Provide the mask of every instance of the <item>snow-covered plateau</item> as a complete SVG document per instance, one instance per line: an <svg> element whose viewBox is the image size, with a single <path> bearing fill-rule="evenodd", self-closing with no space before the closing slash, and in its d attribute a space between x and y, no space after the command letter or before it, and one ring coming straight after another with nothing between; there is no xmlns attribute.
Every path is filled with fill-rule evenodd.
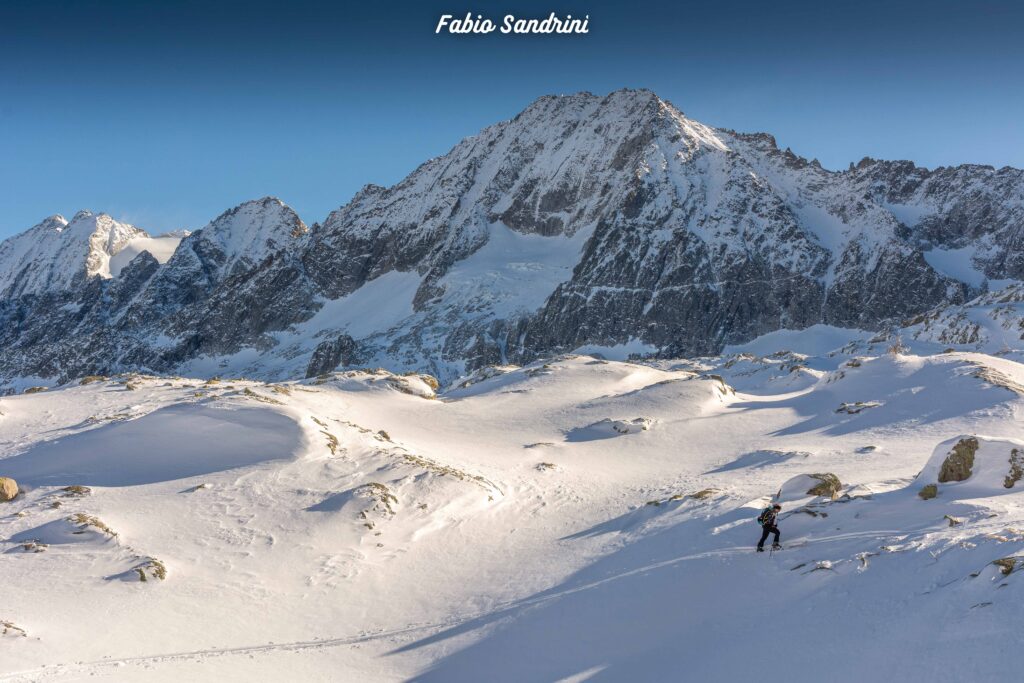
<svg viewBox="0 0 1024 683"><path fill-rule="evenodd" d="M635 680L914 681L1013 680L1024 598L1024 368L1016 351L1000 355L941 349L908 336L901 342L823 327L765 338L750 348L719 357L625 362L568 354L526 365L483 368L441 390L432 376L356 369L283 382L128 374L92 378L0 399L0 474L21 484L17 497L0 505L0 622L0 680L607 681ZM758 512L773 499L781 501L782 551L755 553Z"/></svg>

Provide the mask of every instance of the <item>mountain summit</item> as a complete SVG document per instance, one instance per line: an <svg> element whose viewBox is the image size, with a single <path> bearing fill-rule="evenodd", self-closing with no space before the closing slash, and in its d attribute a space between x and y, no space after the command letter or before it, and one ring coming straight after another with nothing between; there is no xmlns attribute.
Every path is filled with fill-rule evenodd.
<svg viewBox="0 0 1024 683"><path fill-rule="evenodd" d="M25 377L61 379L128 369L279 378L327 371L340 364L426 370L448 380L482 365L523 361L574 349L677 355L705 355L780 328L802 328L818 323L877 330L940 306L957 304L1024 276L1024 172L971 165L928 170L907 162L864 160L839 173L780 149L771 135L739 133L695 122L648 90L621 90L606 95L543 96L514 118L470 136L389 189L370 185L311 230L281 201L269 198L238 206L181 241L168 259L143 248L113 273L109 259L145 233L102 215L80 214L70 224L55 216L0 246L0 382Z"/></svg>

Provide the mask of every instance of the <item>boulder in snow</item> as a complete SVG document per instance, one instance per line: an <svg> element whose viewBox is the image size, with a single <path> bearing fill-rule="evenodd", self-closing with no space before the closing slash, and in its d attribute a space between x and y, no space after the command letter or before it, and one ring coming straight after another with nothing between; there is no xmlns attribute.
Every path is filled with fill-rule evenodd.
<svg viewBox="0 0 1024 683"><path fill-rule="evenodd" d="M962 435L939 444L917 478L916 485L923 486L918 495L925 499L934 497L941 491L955 492L957 498L980 498L1007 492L1024 476L1024 442L1013 439L968 435Z"/></svg>
<svg viewBox="0 0 1024 683"><path fill-rule="evenodd" d="M1012 448L1010 455L1010 466L1009 471L1004 480L1004 488L1013 488L1014 484L1024 476L1024 449L1018 448Z"/></svg>
<svg viewBox="0 0 1024 683"><path fill-rule="evenodd" d="M821 473L808 475L819 482L806 492L810 495L827 497L834 499L837 497L842 487L841 482L835 474L829 473Z"/></svg>
<svg viewBox="0 0 1024 683"><path fill-rule="evenodd" d="M1001 558L993 561L992 563L1000 568L1001 573L1005 576L1007 576L1013 573L1021 559L1020 557L1012 557Z"/></svg>
<svg viewBox="0 0 1024 683"><path fill-rule="evenodd" d="M964 481L971 476L975 455L979 446L978 440L974 437L963 438L957 442L942 463L938 476L938 482L943 483Z"/></svg>
<svg viewBox="0 0 1024 683"><path fill-rule="evenodd" d="M835 474L829 473L815 473L799 475L788 480L784 483L776 495L776 501L796 500L810 496L817 496L826 497L834 500L838 495L842 487L841 482Z"/></svg>
<svg viewBox="0 0 1024 683"><path fill-rule="evenodd" d="M19 489L15 480L7 477L0 477L0 502L4 502L12 500L17 496Z"/></svg>

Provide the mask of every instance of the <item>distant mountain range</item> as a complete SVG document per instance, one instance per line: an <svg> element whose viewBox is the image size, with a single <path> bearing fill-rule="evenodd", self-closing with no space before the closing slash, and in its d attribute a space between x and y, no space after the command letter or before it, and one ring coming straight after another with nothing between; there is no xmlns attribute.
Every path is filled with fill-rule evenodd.
<svg viewBox="0 0 1024 683"><path fill-rule="evenodd" d="M921 327L925 312L966 303L1024 279L1024 171L973 165L927 170L907 161L864 160L839 173L780 149L769 134L742 134L693 121L648 90L620 90L603 97L587 94L542 97L513 119L493 125L425 163L394 187L365 186L350 202L310 228L283 202L271 197L241 204L195 232L157 237L104 215L81 211L70 222L56 215L0 245L0 388L123 371L283 378L325 372L341 365L429 371L446 381L484 365L521 362L575 349L621 356L630 353L684 356L711 354L779 328L803 328L817 323L882 331L905 321Z"/></svg>

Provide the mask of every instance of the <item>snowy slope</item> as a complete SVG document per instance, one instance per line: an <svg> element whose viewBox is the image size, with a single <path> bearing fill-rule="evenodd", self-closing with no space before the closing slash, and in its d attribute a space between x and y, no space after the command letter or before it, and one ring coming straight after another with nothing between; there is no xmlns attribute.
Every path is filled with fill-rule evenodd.
<svg viewBox="0 0 1024 683"><path fill-rule="evenodd" d="M825 352L820 329L780 340L809 354L763 345L729 356L639 364L575 356L480 372L439 395L430 376L351 371L283 383L128 375L0 399L0 476L16 476L25 492L0 507L0 569L5 587L0 619L25 630L0 637L0 680L339 680L526 680L923 680L944 681L1013 679L1023 593L1016 557L1024 555L1024 513L1013 463L1024 464L1020 422L1024 405L1024 365L981 353L900 354L867 339ZM757 511L788 481L816 473L835 473L841 483L834 500L788 490L780 523L785 551L755 555ZM968 477L952 482L940 473L957 443L974 438L978 444ZM775 634L771 654L753 648L769 622ZM935 498L919 494L936 483Z"/></svg>
<svg viewBox="0 0 1024 683"><path fill-rule="evenodd" d="M1017 284L1001 290L986 293L962 305L937 309L906 321L905 337L919 342L931 344L933 348L952 348L983 351L991 354L1010 355L1018 359L1024 334L1024 286Z"/></svg>

